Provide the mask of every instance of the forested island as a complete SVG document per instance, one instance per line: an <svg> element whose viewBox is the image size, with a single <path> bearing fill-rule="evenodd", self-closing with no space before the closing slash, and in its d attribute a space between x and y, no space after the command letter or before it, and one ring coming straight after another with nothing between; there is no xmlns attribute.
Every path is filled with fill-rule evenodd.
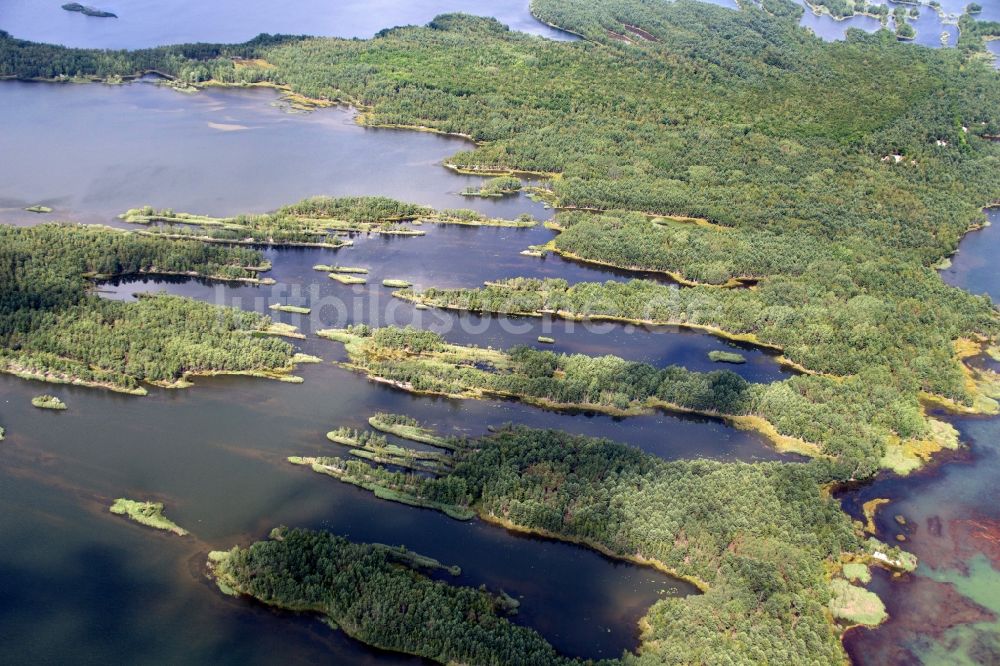
<svg viewBox="0 0 1000 666"><path fill-rule="evenodd" d="M474 226L498 226L527 227L536 224L532 219L506 220L492 219L471 210L463 209L436 211L428 207L405 203L384 197L313 197L281 208L271 213L221 218L178 212L168 209L157 210L149 206L129 210L118 217L128 222L149 226L144 233L161 235L172 238L236 244L339 248L352 242L344 237L351 233L376 233L398 235L419 235L425 232L412 227L424 223L451 224Z"/></svg>
<svg viewBox="0 0 1000 666"><path fill-rule="evenodd" d="M511 430L456 451L454 468L429 475L401 473L338 457L296 460L391 499L583 543L619 557L653 564L700 582L704 595L659 601L644 619L641 652L623 657L629 663L843 663L839 628L854 622L877 622L885 610L839 573L845 564L897 562L899 554L864 539L828 492L839 484L869 480L883 468L909 472L941 448L958 446L956 430L927 414L930 406L963 413L997 413L998 377L963 363L997 341L1000 319L990 299L947 287L933 269L967 231L983 225L982 207L1000 196L1000 91L983 43L1000 35L1000 25L962 16L958 48L933 50L898 42L897 33L849 31L843 42L825 43L798 26L803 8L786 0L768 0L733 11L688 0L533 0L535 16L584 38L563 44L512 32L494 20L454 14L439 16L427 26L386 29L367 41L262 35L242 45L185 45L129 52L76 49L34 44L0 34L0 77L54 80L118 80L156 71L183 85L269 85L321 104L352 103L361 123L459 134L477 142L447 161L455 170L500 177L526 172L548 176L545 201L559 210L552 250L581 261L672 275L680 285L511 280L477 289L398 292L424 306L680 324L779 349L803 374L767 385L750 384L727 370L706 373L528 349L499 351L449 345L433 333L361 327L327 334L346 343L351 367L405 390L472 397L502 395L538 404L627 414L658 406L716 415L760 429L780 444L814 456L808 464L665 461L619 445L549 432ZM450 663L559 663L544 639L493 619L487 597L419 580L391 568L392 582L349 586L334 573L366 557L375 557L364 576L384 574L380 556L327 535L304 533L219 557L215 569L227 586L286 608L321 612L373 644ZM73 364L73 372L107 371L123 388L179 377L205 359L157 355L138 365L101 349L103 308L141 320L174 308L187 322L201 306L177 299L146 299L136 304L104 304L86 294L83 274L107 272L73 253L72 270L4 282L4 310L19 327L4 332L4 357ZM291 352L275 340L234 334L268 325L256 315L229 313L236 323L212 347L236 351L256 369L286 366ZM316 231L301 221L225 230L221 224L167 220L228 241ZM254 262L223 245L185 270L247 272ZM376 615L384 624L368 630L359 608L412 594L434 603ZM173 322L128 330L135 342L173 331ZM419 613L453 614L447 639ZM169 238L137 236L151 253ZM905 11L895 21L899 37L907 37ZM3 232L1 252L22 232ZM839 14L847 4L817 1Z"/></svg>
<svg viewBox="0 0 1000 666"><path fill-rule="evenodd" d="M441 663L555 665L573 662L560 656L536 631L513 624L505 616L512 608L509 596L432 580L418 570L441 566L435 560L377 544L360 544L323 532L280 528L273 531L270 540L225 552L211 552L208 565L221 589L229 594L247 594L278 608L317 613L350 636L383 649L422 656Z"/></svg>
<svg viewBox="0 0 1000 666"><path fill-rule="evenodd" d="M609 555L653 566L695 582L705 593L696 597L663 599L654 605L644 620L641 655L624 654L625 663L710 663L719 653L739 661L794 663L803 658L832 663L840 661L839 632L826 621L829 612L847 624L868 622L872 617L844 616L849 601L882 608L876 596L848 583L840 572L848 564L854 574L868 566L913 566L899 559L898 550L867 539L820 486L836 481L835 466L824 460L796 466L783 463L723 463L708 461L667 461L620 444L557 432L515 427L469 443L456 451L454 470L438 479L397 472L333 458L312 463L314 469L373 491L381 497L445 511L459 519L470 509L482 518L510 528L586 544ZM454 627L459 636L476 628L468 623ZM293 595L279 604L292 607Z"/></svg>
<svg viewBox="0 0 1000 666"><path fill-rule="evenodd" d="M77 3L68 3L61 6L63 10L81 13L87 16L101 18L117 18L117 15L113 13Z"/></svg>
<svg viewBox="0 0 1000 666"><path fill-rule="evenodd" d="M137 274L179 274L221 279L255 279L264 260L257 251L148 237L97 226L47 224L33 227L0 227L0 370L26 378L99 387L128 393L145 394L144 383L175 387L187 386L191 376L210 374L244 374L280 378L287 377L293 367L293 348L287 343L267 334L273 328L269 318L255 313L218 307L190 299L166 296L145 297L131 303L103 299L93 294L94 279Z"/></svg>

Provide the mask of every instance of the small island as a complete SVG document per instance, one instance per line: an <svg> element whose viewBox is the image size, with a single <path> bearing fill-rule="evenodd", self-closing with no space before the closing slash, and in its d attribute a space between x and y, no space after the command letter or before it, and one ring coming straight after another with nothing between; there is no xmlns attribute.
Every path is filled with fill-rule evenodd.
<svg viewBox="0 0 1000 666"><path fill-rule="evenodd" d="M545 344L555 344L555 339L551 337L545 336L537 336L537 342Z"/></svg>
<svg viewBox="0 0 1000 666"><path fill-rule="evenodd" d="M366 284L367 280L365 278L346 273L335 273L331 272L328 276L332 279L346 285L362 284Z"/></svg>
<svg viewBox="0 0 1000 666"><path fill-rule="evenodd" d="M401 438L445 449L456 449L455 443L439 435L416 419L405 415L382 412L378 412L368 419L369 425L374 429L391 434Z"/></svg>
<svg viewBox="0 0 1000 666"><path fill-rule="evenodd" d="M63 410L67 409L66 404L59 398L48 394L44 394L32 398L32 405L38 408L53 410Z"/></svg>
<svg viewBox="0 0 1000 666"><path fill-rule="evenodd" d="M179 536L184 536L189 533L163 515L164 504L158 502L138 501L125 498L117 498L109 509L111 513L124 516L142 525L174 533Z"/></svg>
<svg viewBox="0 0 1000 666"><path fill-rule="evenodd" d="M742 364L746 362L745 357L738 353L734 352L715 350L708 352L709 359L714 362L737 364Z"/></svg>
<svg viewBox="0 0 1000 666"><path fill-rule="evenodd" d="M318 264L312 267L313 269L318 271L334 273L347 273L366 274L369 272L367 268L358 267L342 266Z"/></svg>
<svg viewBox="0 0 1000 666"><path fill-rule="evenodd" d="M297 314L308 315L311 313L311 309L306 307L297 306L274 303L269 306L270 311L271 310L292 313Z"/></svg>
<svg viewBox="0 0 1000 666"><path fill-rule="evenodd" d="M404 280L398 279L384 279L382 282L383 286L393 288L405 289L406 288L412 287L412 283Z"/></svg>
<svg viewBox="0 0 1000 666"><path fill-rule="evenodd" d="M460 192L464 196L497 197L505 196L519 192L522 187L522 183L517 177L509 176L501 176L486 180L479 188L470 187Z"/></svg>
<svg viewBox="0 0 1000 666"><path fill-rule="evenodd" d="M50 207L42 205L35 205L24 208L25 211L34 213L43 214L50 213L54 210Z"/></svg>
<svg viewBox="0 0 1000 666"><path fill-rule="evenodd" d="M83 5L79 3L68 3L61 6L63 10L81 13L87 16L102 18L117 18L117 15L111 12L96 9L92 7Z"/></svg>

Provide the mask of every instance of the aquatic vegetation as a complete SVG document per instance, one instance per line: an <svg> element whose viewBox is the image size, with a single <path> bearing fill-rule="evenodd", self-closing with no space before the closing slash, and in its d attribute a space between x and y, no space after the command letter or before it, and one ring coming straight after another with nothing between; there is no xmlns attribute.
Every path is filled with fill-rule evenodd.
<svg viewBox="0 0 1000 666"><path fill-rule="evenodd" d="M708 358L714 362L741 364L747 362L744 356L738 353L718 350L713 350L708 353Z"/></svg>
<svg viewBox="0 0 1000 666"><path fill-rule="evenodd" d="M370 271L366 268L360 267L343 266L319 264L312 267L314 270L331 273L345 273L366 274Z"/></svg>
<svg viewBox="0 0 1000 666"><path fill-rule="evenodd" d="M391 288L404 289L411 287L413 284L405 280L397 279L384 279L382 282L383 286Z"/></svg>
<svg viewBox="0 0 1000 666"><path fill-rule="evenodd" d="M140 524L157 529L171 532L179 536L184 536L189 533L163 515L164 505L158 502L138 501L125 498L117 498L109 509L111 513L124 516Z"/></svg>
<svg viewBox="0 0 1000 666"><path fill-rule="evenodd" d="M328 277L336 281L346 285L353 285L357 284L361 285L366 284L367 280L366 278L346 273L339 273L333 272L328 274Z"/></svg>
<svg viewBox="0 0 1000 666"><path fill-rule="evenodd" d="M66 404L59 398L48 394L44 394L33 397L31 401L32 405L38 408L54 410L63 410L67 409Z"/></svg>
<svg viewBox="0 0 1000 666"><path fill-rule="evenodd" d="M42 214L50 213L54 210L50 207L42 205L35 205L24 208L25 211L30 212Z"/></svg>
<svg viewBox="0 0 1000 666"><path fill-rule="evenodd" d="M311 314L311 309L307 307L289 305L274 303L269 306L269 309L279 311L290 313L306 315Z"/></svg>
<svg viewBox="0 0 1000 666"><path fill-rule="evenodd" d="M378 544L353 543L330 533L281 528L272 531L271 539L209 555L208 568L224 593L249 595L269 605L298 612L315 612L351 637L382 649L421 656L442 663L493 664L516 663L528 666L556 666L572 662L560 656L536 631L512 623L504 617L510 606L504 594L493 595L483 589L455 586L425 577L419 570L441 568L435 559Z"/></svg>
<svg viewBox="0 0 1000 666"><path fill-rule="evenodd" d="M406 415L379 412L369 417L368 422L371 427L377 430L395 435L401 438L434 446L439 448L454 449L458 446L455 439L442 437L419 421Z"/></svg>
<svg viewBox="0 0 1000 666"><path fill-rule="evenodd" d="M547 344L555 344L555 339L551 337L545 336L537 336L537 342Z"/></svg>

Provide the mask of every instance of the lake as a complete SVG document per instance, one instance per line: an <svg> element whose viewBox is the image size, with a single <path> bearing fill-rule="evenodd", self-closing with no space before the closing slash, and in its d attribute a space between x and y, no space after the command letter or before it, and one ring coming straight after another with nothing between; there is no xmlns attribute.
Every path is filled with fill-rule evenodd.
<svg viewBox="0 0 1000 666"><path fill-rule="evenodd" d="M0 556L1 651L9 660L256 663L311 663L333 657L341 664L414 661L373 651L310 618L292 616L221 595L203 575L206 552L260 539L277 524L323 528L359 540L398 544L462 567L461 584L503 589L523 601L516 620L537 629L562 652L587 657L614 657L638 644L638 621L657 598L694 592L690 586L650 569L616 562L584 548L517 534L476 521L461 524L435 512L382 502L370 494L286 463L288 455L345 455L323 435L336 426L364 427L367 416L379 409L410 414L447 433L484 434L487 427L512 422L616 439L667 459L705 456L726 460L768 460L780 458L760 437L713 420L657 413L621 420L601 415L556 413L504 401L461 401L412 396L327 364L303 367L304 385L235 378L203 380L191 391L153 390L146 399L0 377L0 419L8 433L0 460L0 526L8 541ZM445 157L468 146L464 140L423 133L360 128L348 109L327 109L308 114L290 114L267 90L213 90L189 96L145 82L118 87L7 83L0 85L0 152L20 158L0 163L0 221L32 225L52 218L119 225L115 214L144 203L218 215L267 210L312 194L381 194L441 207L467 206L503 218L526 212L544 220L551 212L522 195L498 200L462 198L458 192L483 178L458 175L440 166ZM519 251L553 236L547 229L428 227L426 237L357 236L353 248L267 250L277 284L269 287L229 286L191 281L134 281L100 286L104 297L130 298L135 291L166 291L262 311L274 301L314 304L316 317L277 316L307 330L361 321L413 323L440 330L455 342L498 345L533 344L542 332L556 338L555 350L621 354L636 360L713 370L707 351L735 348L719 338L688 330L485 317L415 310L380 285L385 277L407 278L422 286L465 286L516 275L584 280L622 280L632 276L558 259L525 257ZM145 530L106 512L118 495L165 501L168 515L195 535L183 540ZM372 284L363 288L345 288L310 267L331 261L370 267ZM771 354L742 348L748 363L732 367L754 382L786 377ZM30 408L30 398L43 390L63 397L70 409L59 414ZM311 337L301 347L330 361L344 354L341 345ZM30 203L46 203L57 210L43 217L20 210Z"/></svg>
<svg viewBox="0 0 1000 666"><path fill-rule="evenodd" d="M0 421L9 433L0 448L0 529L6 537L0 560L0 652L9 663L46 662L275 663L419 663L413 659L369 649L316 621L221 595L204 575L206 552L258 540L279 524L327 529L354 539L399 544L462 568L459 584L503 589L523 602L516 621L537 629L562 652L587 657L614 657L638 644L638 620L659 597L692 594L692 587L649 569L616 562L583 548L509 532L477 521L461 523L434 512L376 500L371 494L286 463L289 455L345 455L323 435L336 426L364 427L367 416L380 409L413 415L445 433L479 435L508 421L628 442L664 459L797 460L779 456L760 437L713 420L656 413L627 419L546 411L506 401L465 401L412 396L325 363L301 368L304 385L238 378L201 379L187 391L152 390L146 399L0 376ZM548 218L552 212L524 196L469 200L458 193L483 178L457 175L441 166L447 157L471 145L458 137L358 127L349 108L290 114L272 90L208 90L191 96L145 82L122 86L7 83L0 85L0 154L17 158L0 160L0 222L22 224L58 219L121 225L115 215L143 204L214 215L266 211L310 195L378 194L439 207L470 207L492 216ZM407 279L419 286L459 287L517 275L584 281L629 279L631 275L561 260L522 256L519 250L552 238L548 229L429 227L422 238L358 236L350 249L267 249L277 284L263 288L183 280L127 280L100 286L103 297L130 299L135 292L163 291L259 311L276 301L314 306L311 317L274 313L307 331L361 321L418 325L440 331L452 342L508 347L551 335L556 351L617 355L662 366L677 363L695 370L732 369L751 381L773 381L789 376L770 354L690 330L590 324L416 310L380 286L385 277ZM852 514L870 497L892 498L877 519L883 539L902 532L923 563L916 574L897 581L880 576L871 584L888 604L893 619L878 631L851 631L845 645L858 663L929 662L981 659L1000 634L995 537L1000 538L1000 422L996 419L953 419L969 446L908 479L888 477L843 498ZM125 48L189 41L241 41L263 31L365 37L388 25L425 22L442 11L478 11L482 4L466 1L298 3L166 1L154 4L99 4L122 18L95 19L27 0L0 3L0 27L19 37L82 46ZM1000 232L997 224L967 236L943 279L977 293L1000 294L995 262ZM143 529L106 512L119 495L165 501L167 515L194 534L184 540ZM511 26L551 38L566 36L531 19L525 3L500 0L489 11ZM345 288L310 268L318 262L369 267L371 285ZM843 23L806 13L803 22L827 40L839 38L848 25L876 29L863 16ZM30 398L43 391L59 396L70 406L63 414L30 408ZM939 46L940 21L922 8L918 42ZM331 362L344 354L338 343L309 338L300 347ZM748 363L723 367L706 359L711 350L738 350ZM51 217L23 212L32 203L55 207ZM945 0L945 12L961 11L955 0Z"/></svg>
<svg viewBox="0 0 1000 666"><path fill-rule="evenodd" d="M212 0L162 0L140 3L109 0L94 4L97 8L116 13L118 18L95 18L62 10L59 2L41 3L34 0L5 0L0 5L0 28L19 38L77 47L131 49L178 43L202 42L233 43L245 41L261 33L366 38L387 27L402 25L423 25L442 13L459 12L493 16L513 29L554 39L573 39L571 35L549 27L533 18L528 9L528 0L493 0L487 6L476 0L414 0L402 3L397 0L291 0L281 3L265 0Z"/></svg>
<svg viewBox="0 0 1000 666"><path fill-rule="evenodd" d="M188 95L147 81L122 86L45 84L6 82L0 88L0 154L19 157L0 161L0 210L8 220L37 223L38 216L20 209L39 203L53 207L55 218L106 223L127 209L146 204L211 215L264 212L312 195L390 195L398 199L443 208L474 208L492 216L512 218L523 212L547 218L545 207L521 195L500 199L462 197L459 192L484 180L481 176L459 176L442 166L444 159L471 146L469 141L430 133L358 127L353 110L331 107L311 113L290 113L273 90L221 88Z"/></svg>

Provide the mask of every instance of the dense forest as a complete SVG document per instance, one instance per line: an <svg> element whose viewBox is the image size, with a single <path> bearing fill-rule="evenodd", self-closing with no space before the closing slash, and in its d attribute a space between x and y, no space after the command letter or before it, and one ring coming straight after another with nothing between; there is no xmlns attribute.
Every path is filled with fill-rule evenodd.
<svg viewBox="0 0 1000 666"><path fill-rule="evenodd" d="M438 334L409 328L372 328L362 325L334 331L320 331L320 335L345 343L349 361L346 366L410 391L470 398L497 397L513 398L544 407L593 410L626 416L656 407L725 417L740 426L756 429L772 439L777 447L815 456L822 453L836 461L834 468L842 481L869 477L885 465L905 471L920 463L920 457L943 447L954 446L951 428L925 416L918 398L884 390L887 380L877 368L844 378L805 374L770 384L752 384L727 369L701 373L674 366L661 369L613 356L593 357L580 354L560 354L523 347L502 351L446 344Z"/></svg>
<svg viewBox="0 0 1000 666"><path fill-rule="evenodd" d="M162 239L100 227L47 224L28 228L0 225L0 369L35 378L100 385L132 392L143 392L141 382L176 384L188 373L209 372L270 373L289 369L293 352L289 344L273 338L250 335L267 329L271 321L264 316L177 297L156 296L129 303L102 299L91 293L93 283L86 277L127 275L139 273L179 273L233 279L253 277L264 262L258 251Z"/></svg>
<svg viewBox="0 0 1000 666"><path fill-rule="evenodd" d="M384 649L422 656L443 663L501 666L512 664L555 666L572 661L563 658L535 631L516 625L504 617L509 599L476 589L436 581L415 570L412 563L425 560L418 556L404 559L394 555L395 550L376 544L354 543L328 533L294 529L276 529L271 539L223 553L212 553L209 565L220 586L227 591L250 595L268 604L289 610L317 612L353 637Z"/></svg>
<svg viewBox="0 0 1000 666"><path fill-rule="evenodd" d="M819 486L832 480L830 464L822 461L798 465L779 463L723 463L704 460L667 461L620 444L558 432L507 428L457 450L455 471L438 479L375 468L357 462L323 458L320 468L342 467L340 478L376 491L380 496L429 507L452 503L458 516L464 507L473 506L481 517L521 529L585 543L617 556L649 562L698 582L705 590L704 595L660 600L650 610L644 623L643 648L639 655L624 654L625 663L841 663L837 633L827 620L831 575L850 559L870 563L876 550L895 558L895 550L861 538L860 531Z"/></svg>

